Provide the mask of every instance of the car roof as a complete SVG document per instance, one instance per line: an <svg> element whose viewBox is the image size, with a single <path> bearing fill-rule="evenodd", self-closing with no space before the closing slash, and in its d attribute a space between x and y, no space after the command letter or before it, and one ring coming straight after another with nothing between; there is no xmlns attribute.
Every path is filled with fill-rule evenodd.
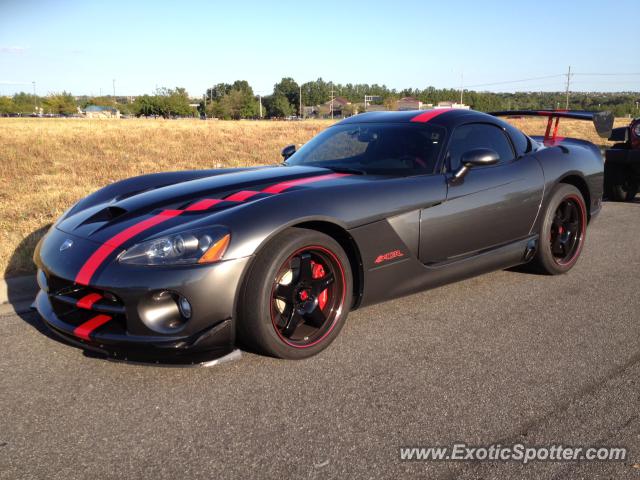
<svg viewBox="0 0 640 480"><path fill-rule="evenodd" d="M504 126L504 122L497 118L488 114L472 110L449 108L444 109L417 110L405 111L380 111L363 113L349 117L337 123L336 125L362 123L432 123L452 128L462 123L475 122L486 122L502 126Z"/></svg>

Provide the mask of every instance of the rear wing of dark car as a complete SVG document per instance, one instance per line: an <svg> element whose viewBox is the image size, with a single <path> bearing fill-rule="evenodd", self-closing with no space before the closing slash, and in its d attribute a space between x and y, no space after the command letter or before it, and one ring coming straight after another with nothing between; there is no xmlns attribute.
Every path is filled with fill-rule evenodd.
<svg viewBox="0 0 640 480"><path fill-rule="evenodd" d="M548 117L548 120L544 140L544 144L554 144L558 141L557 132L560 118L567 118L571 119L592 121L596 131L601 138L608 138L611 134L614 121L614 117L612 113L607 111L603 112L574 111L562 110L511 110L505 111L490 112L491 115L501 117L537 116Z"/></svg>

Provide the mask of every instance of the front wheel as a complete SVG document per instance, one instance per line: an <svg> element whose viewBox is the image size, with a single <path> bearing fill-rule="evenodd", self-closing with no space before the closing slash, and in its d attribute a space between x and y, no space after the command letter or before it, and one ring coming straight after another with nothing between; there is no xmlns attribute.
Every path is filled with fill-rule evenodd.
<svg viewBox="0 0 640 480"><path fill-rule="evenodd" d="M313 230L290 228L270 241L257 255L245 281L238 308L238 331L240 343L248 347L273 356L290 359L299 359L311 356L326 348L337 336L346 319L352 297L352 275L348 258L341 246L329 236Z"/></svg>
<svg viewBox="0 0 640 480"><path fill-rule="evenodd" d="M555 189L548 203L541 229L538 249L532 263L535 268L541 272L553 275L564 273L571 269L577 261L583 248L586 234L587 216L586 206L581 193L576 187L566 184L560 184Z"/></svg>

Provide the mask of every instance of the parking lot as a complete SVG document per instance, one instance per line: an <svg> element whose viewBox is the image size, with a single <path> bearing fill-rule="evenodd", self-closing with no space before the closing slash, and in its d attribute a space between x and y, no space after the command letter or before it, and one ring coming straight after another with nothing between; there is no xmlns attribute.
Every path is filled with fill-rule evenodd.
<svg viewBox="0 0 640 480"><path fill-rule="evenodd" d="M480 478L638 478L640 463L640 200L632 204L606 203L600 217L591 225L582 258L569 274L552 278L506 270L353 312L336 342L318 357L293 363L245 353L240 361L209 368L167 368L116 363L88 356L43 334L35 313L0 315L0 479L38 478ZM620 463L535 463L401 462L399 447L445 445L460 441L475 445L520 443L628 447L630 458Z"/></svg>

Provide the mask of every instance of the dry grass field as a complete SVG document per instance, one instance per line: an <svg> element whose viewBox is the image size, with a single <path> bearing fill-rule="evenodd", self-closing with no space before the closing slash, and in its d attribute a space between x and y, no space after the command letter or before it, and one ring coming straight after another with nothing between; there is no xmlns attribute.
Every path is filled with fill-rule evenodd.
<svg viewBox="0 0 640 480"><path fill-rule="evenodd" d="M125 120L39 119L0 119L0 212L0 275L11 276L34 271L31 259L33 248L48 226L67 208L81 197L109 183L132 176L159 171L280 163L280 148L289 143L303 143L332 122L324 121L284 122L170 120L131 119ZM589 122L563 121L560 127L560 135L587 139L602 144ZM511 121L529 134L544 134L545 119L517 119ZM624 125L627 121L621 118L616 125Z"/></svg>

